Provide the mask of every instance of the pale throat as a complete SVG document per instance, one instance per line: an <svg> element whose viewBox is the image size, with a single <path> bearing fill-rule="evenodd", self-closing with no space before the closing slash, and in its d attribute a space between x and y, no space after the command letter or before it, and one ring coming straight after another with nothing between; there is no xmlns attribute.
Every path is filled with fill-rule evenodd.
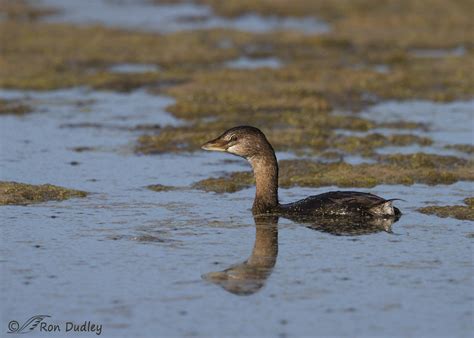
<svg viewBox="0 0 474 338"><path fill-rule="evenodd" d="M268 154L255 156L248 159L253 169L256 182L256 193L253 210L259 212L266 212L270 209L278 205L278 164L275 155L273 154Z"/></svg>

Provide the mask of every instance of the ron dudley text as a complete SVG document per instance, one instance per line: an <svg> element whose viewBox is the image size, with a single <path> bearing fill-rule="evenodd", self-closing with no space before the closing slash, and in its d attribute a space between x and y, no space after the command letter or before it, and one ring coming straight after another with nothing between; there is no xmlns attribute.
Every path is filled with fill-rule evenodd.
<svg viewBox="0 0 474 338"><path fill-rule="evenodd" d="M56 324L50 324L43 321L40 325L40 331L45 332L69 332L73 333L82 332L92 332L99 336L102 332L102 324L98 324L87 321L79 324L72 322L67 321L63 326Z"/></svg>

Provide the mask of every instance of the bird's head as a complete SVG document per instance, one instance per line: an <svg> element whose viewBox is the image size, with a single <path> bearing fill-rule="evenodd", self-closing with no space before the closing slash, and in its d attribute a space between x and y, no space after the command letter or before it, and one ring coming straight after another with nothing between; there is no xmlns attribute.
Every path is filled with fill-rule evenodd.
<svg viewBox="0 0 474 338"><path fill-rule="evenodd" d="M270 149L273 153L273 150L270 145L265 136L259 129L251 126L238 126L228 130L218 137L203 144L201 148L205 150L226 152L249 159Z"/></svg>

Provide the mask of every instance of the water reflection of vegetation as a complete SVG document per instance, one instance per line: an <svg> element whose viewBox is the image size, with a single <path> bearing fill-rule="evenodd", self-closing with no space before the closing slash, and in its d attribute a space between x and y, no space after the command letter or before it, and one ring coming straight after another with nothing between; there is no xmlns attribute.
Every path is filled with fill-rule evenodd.
<svg viewBox="0 0 474 338"><path fill-rule="evenodd" d="M202 278L208 281L220 286L228 292L238 295L250 295L259 291L265 284L272 272L277 260L278 250L278 216L268 215L262 216L254 216L256 231L254 247L250 256L247 260L242 263L234 265L222 271L211 272L203 275ZM325 218L317 217L305 218L293 217L291 220L304 225L311 229L327 233L338 236L351 236L366 235L383 231L391 233L391 225L396 222L399 218L363 218L357 219L336 217L338 218Z"/></svg>

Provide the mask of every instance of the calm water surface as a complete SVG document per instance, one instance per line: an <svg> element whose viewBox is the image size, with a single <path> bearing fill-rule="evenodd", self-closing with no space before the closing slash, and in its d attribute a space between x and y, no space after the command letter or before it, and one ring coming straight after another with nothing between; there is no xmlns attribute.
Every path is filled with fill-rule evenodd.
<svg viewBox="0 0 474 338"><path fill-rule="evenodd" d="M2 219L1 274L2 331L10 320L23 321L36 314L48 314L52 323L93 321L104 325L102 335L107 337L202 336L261 335L272 336L334 335L470 336L473 331L473 223L418 214L415 209L426 204L455 204L472 195L474 184L466 182L445 186L379 186L369 191L388 197L400 197L406 200L396 203L406 214L392 226L392 233L383 231L361 236L334 236L281 218L277 227L267 224L256 226L250 211L254 189L219 195L190 189L189 185L198 180L231 171L248 169L246 162L228 162L226 155L197 151L193 154L145 156L136 155L130 150L139 132L123 128L143 124L181 124L164 110L173 100L139 91L128 94L105 93L79 88L45 93L2 91L0 96L5 98L26 97L38 110L28 116L0 116L1 154L1 179L32 183L51 183L92 192L87 198L33 205L1 207ZM331 189L294 188L281 191L281 199L286 202ZM183 187L175 191L153 192L144 187L156 183ZM231 281L223 281L219 272L233 266L227 273ZM257 253L260 249L271 253L265 262ZM76 152L75 147L91 147L92 151ZM256 230L259 237L253 253Z"/></svg>

